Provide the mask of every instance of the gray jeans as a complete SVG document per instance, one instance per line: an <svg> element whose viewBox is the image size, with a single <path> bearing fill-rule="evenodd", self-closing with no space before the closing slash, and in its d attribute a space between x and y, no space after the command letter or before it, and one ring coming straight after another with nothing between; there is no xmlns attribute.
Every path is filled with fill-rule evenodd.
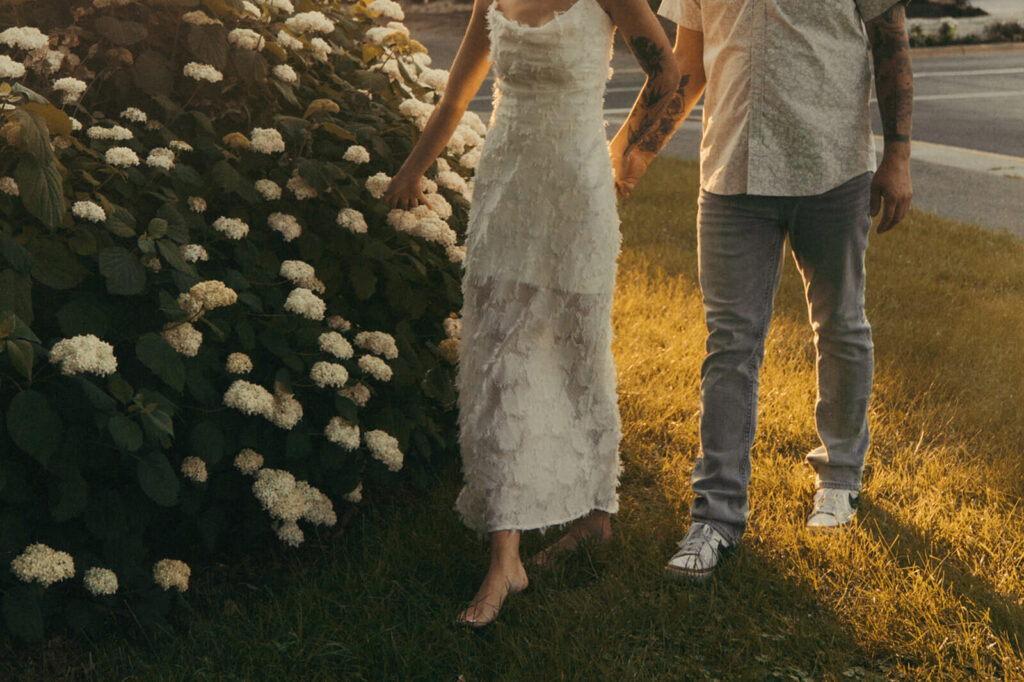
<svg viewBox="0 0 1024 682"><path fill-rule="evenodd" d="M870 225L869 204L871 173L865 173L823 194L803 197L726 196L700 192L698 226L699 276L708 331L706 355L701 372L701 451L691 479L695 497L691 510L693 519L708 522L735 543L741 537L749 512L750 451L756 428L759 375L774 296L780 278L785 238L789 239L804 284L817 358L818 393L815 411L817 431L822 444L805 457L817 474L818 486L859 490L869 438L867 418L873 371L873 348L870 328L864 313L864 258Z"/></svg>

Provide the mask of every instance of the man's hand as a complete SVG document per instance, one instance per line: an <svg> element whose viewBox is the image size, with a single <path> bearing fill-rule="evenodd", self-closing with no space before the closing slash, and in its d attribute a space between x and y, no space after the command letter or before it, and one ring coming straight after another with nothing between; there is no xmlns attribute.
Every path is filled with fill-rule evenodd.
<svg viewBox="0 0 1024 682"><path fill-rule="evenodd" d="M637 184L645 174L655 155L639 151L634 148L629 151L624 158L616 159L614 164L615 174L615 183L616 195L620 199L629 197Z"/></svg>
<svg viewBox="0 0 1024 682"><path fill-rule="evenodd" d="M913 193L908 159L886 154L875 173L871 187L870 200L870 212L872 216L878 215L881 210L881 216L877 228L877 233L884 233L902 221L909 209Z"/></svg>

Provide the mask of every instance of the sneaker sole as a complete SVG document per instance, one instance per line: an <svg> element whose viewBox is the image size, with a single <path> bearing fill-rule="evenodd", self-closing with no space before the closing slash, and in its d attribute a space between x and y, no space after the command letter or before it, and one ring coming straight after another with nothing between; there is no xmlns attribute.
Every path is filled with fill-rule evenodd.
<svg viewBox="0 0 1024 682"><path fill-rule="evenodd" d="M714 569L710 569L705 571L692 571L679 568L669 564L664 567L663 571L666 576L674 580L698 583L702 583L708 581L714 573Z"/></svg>
<svg viewBox="0 0 1024 682"><path fill-rule="evenodd" d="M805 524L806 529L813 532L829 532L838 531L855 526L857 519L857 515L855 514L844 523L830 526Z"/></svg>

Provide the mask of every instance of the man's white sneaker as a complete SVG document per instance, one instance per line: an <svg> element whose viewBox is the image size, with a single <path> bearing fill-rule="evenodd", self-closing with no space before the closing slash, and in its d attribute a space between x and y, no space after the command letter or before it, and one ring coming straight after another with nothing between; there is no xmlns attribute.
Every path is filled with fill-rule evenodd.
<svg viewBox="0 0 1024 682"><path fill-rule="evenodd" d="M820 488L815 491L813 509L807 520L807 527L813 529L828 529L837 528L855 520L859 499L858 491L844 489Z"/></svg>
<svg viewBox="0 0 1024 682"><path fill-rule="evenodd" d="M679 551L669 560L664 569L667 575L697 581L703 581L709 579L725 553L732 549L725 537L710 525L702 522L695 522L691 526L685 538L678 543Z"/></svg>

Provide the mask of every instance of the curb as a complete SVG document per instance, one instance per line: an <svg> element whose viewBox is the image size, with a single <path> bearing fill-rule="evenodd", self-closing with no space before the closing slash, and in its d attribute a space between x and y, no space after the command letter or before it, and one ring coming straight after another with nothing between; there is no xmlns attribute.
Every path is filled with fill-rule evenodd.
<svg viewBox="0 0 1024 682"><path fill-rule="evenodd" d="M912 58L918 57L923 58L943 56L950 56L976 54L987 54L1005 52L1013 52L1024 51L1024 42L1004 42L1000 43L990 43L919 47L915 47L910 50Z"/></svg>

